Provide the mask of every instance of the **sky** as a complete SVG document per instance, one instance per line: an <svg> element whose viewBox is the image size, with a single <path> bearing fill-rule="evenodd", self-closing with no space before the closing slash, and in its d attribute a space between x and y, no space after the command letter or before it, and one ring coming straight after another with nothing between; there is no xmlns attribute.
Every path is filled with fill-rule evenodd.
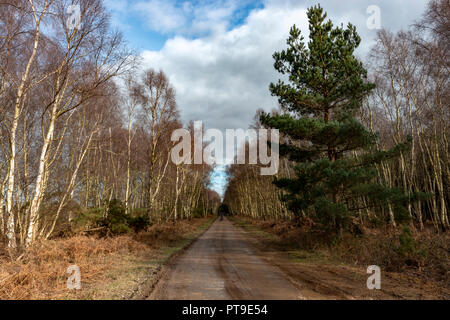
<svg viewBox="0 0 450 320"><path fill-rule="evenodd" d="M170 0L105 0L105 5L112 17L112 25L122 31L129 44L142 58L142 70L152 68L165 71L176 92L177 102L183 122L194 121L203 121L205 128L230 129L247 129L252 122L257 109L261 108L267 111L277 108L277 101L268 90L269 84L278 80L279 76L273 67L273 53L285 48L290 27L294 24L301 29L306 40L308 35L307 8L320 3L335 25L353 23L363 41L355 54L364 61L375 42L377 30L374 7L379 10L379 27L395 32L405 29L419 19L426 6L427 0L328 0L322 1L300 0L230 0L206 1L192 0L188 1ZM220 166L213 172L212 187L222 195L225 189L226 179L225 167Z"/></svg>

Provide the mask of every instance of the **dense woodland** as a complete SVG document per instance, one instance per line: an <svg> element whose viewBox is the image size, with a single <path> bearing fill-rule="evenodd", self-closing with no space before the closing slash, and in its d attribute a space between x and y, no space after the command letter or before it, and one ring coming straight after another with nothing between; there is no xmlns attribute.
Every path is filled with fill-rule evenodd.
<svg viewBox="0 0 450 320"><path fill-rule="evenodd" d="M174 90L163 71L147 70L136 70L138 60L133 52L128 49L120 33L111 28L108 16L101 0L80 0L82 23L77 28L69 29L67 9L73 1L61 0L9 0L0 2L0 236L10 248L25 247L40 239L47 239L66 231L82 217L84 229L111 226L111 215L126 222L129 217L146 224L164 220L190 218L196 215L205 215L215 210L220 201L218 194L208 188L211 167L206 165L189 166L175 165L170 161L171 131L181 127ZM116 231L126 230L128 225L124 223Z"/></svg>
<svg viewBox="0 0 450 320"><path fill-rule="evenodd" d="M200 297L249 298L342 299L448 299L450 260L450 193L449 132L450 0L429 0L425 13L406 29L396 34L382 28L376 32L376 42L366 57L358 55L361 39L354 25L336 25L326 17L327 1L309 8L306 17L309 23L309 36L295 26L286 31L286 46L273 54L274 68L278 74L267 87L278 107L268 113L254 105L243 105L240 112L255 112L250 128L279 130L279 169L275 176L261 175L264 159L258 164L235 164L227 166L227 184L224 196L214 191L218 171L214 164L193 164L207 142L198 143L201 131L193 121L182 123L176 92L164 70L144 69L141 55L130 48L121 33L113 28L105 0L0 0L0 299L144 299ZM269 130L267 149L263 143L250 144L251 135L237 150L249 152L271 153L275 135ZM383 290L370 290L367 274L374 266L382 272ZM210 291L210 281L225 284L228 290ZM217 14L209 4L199 14ZM274 296L265 283L275 284ZM176 164L176 152L186 163ZM197 10L197 3L188 3L190 8ZM79 22L74 4L80 7ZM77 286L68 286L73 279Z"/></svg>
<svg viewBox="0 0 450 320"><path fill-rule="evenodd" d="M26 247L35 241L63 234L81 221L86 231L111 227L112 218L125 222L109 231L120 232L133 225L189 218L216 212L220 202L220 196L209 188L212 167L207 165L175 165L170 161L171 133L181 127L175 91L163 71L137 69L140 60L127 46L121 34L110 27L108 15L101 0L80 0L82 24L71 30L67 23L67 7L73 3L67 0L7 0L0 3L0 236L9 248ZM376 44L362 63L353 55L361 40L353 26L334 29L320 8L311 9L308 17L314 29L312 46L302 44L301 32L294 27L288 40L289 49L274 54L275 68L296 85L291 87L281 82L271 85L270 92L279 99L280 108L268 115L258 110L253 127L279 127L283 145L279 173L275 178L261 175L257 165L233 165L228 168L229 182L224 201L233 213L261 219L290 219L304 216L337 231L356 225L404 224L406 220L419 230L430 224L440 231L449 229L449 107L448 103L450 6L447 0L432 0L421 19L407 30L394 34L386 30L379 31ZM293 133L286 123L314 123L333 131L341 146L327 142L309 132ZM327 178L312 175L319 162L333 172L347 172L347 178L324 185ZM334 81L342 86L328 98L321 90ZM327 55L329 64L317 60L322 53ZM308 184L297 183L308 176ZM347 133L338 137L340 128ZM185 128L193 131L192 123Z"/></svg>
<svg viewBox="0 0 450 320"><path fill-rule="evenodd" d="M242 166L234 165L229 168L229 185L224 199L233 213L259 219L282 219L305 218L336 231L342 227L345 218L347 230L354 230L353 226L410 225L420 230L430 224L436 231L449 230L449 188L450 178L449 155L449 87L450 3L445 0L432 0L422 18L408 29L395 34L386 30L379 30L377 40L368 57L362 57L364 68L355 60L353 53L360 40L353 26L345 28L333 28L321 9L311 8L308 14L311 34L310 41L301 39L301 31L294 27L287 42L288 49L274 54L275 67L290 83L279 82L271 85L271 93L280 99L280 108L267 115L260 111L256 114L254 126L277 127L282 135L280 170L276 178L260 176L257 166ZM339 83L343 76L348 86ZM320 134L315 131L320 126Z"/></svg>

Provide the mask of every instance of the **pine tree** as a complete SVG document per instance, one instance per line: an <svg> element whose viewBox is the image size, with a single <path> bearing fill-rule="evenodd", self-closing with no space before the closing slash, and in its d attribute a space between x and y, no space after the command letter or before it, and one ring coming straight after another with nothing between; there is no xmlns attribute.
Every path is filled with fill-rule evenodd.
<svg viewBox="0 0 450 320"><path fill-rule="evenodd" d="M300 30L294 25L290 31L290 36L287 41L288 49L274 53L275 69L287 78L289 82L279 81L270 85L271 94L277 97L284 114L280 115L263 114L260 121L266 126L279 129L289 142L280 145L280 154L287 157L295 163L294 169L297 177L290 179L285 178L275 179L274 183L285 191L283 198L293 212L310 214L319 222L330 229L342 232L354 214L369 207L384 208L389 204L393 207L398 220L405 216L404 205L413 196L403 194L401 190L389 188L377 183L377 175L376 164L397 156L409 147L408 141L387 151L374 150L377 136L366 129L356 118L364 100L376 86L367 80L367 72L360 61L353 55L361 40L353 25L334 27L330 20L325 21L326 15L320 5L308 9L310 40L306 46Z"/></svg>

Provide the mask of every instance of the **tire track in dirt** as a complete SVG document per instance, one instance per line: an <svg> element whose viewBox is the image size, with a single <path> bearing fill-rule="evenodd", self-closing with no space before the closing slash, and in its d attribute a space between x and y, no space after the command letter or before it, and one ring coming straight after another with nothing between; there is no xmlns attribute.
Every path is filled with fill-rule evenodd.
<svg viewBox="0 0 450 320"><path fill-rule="evenodd" d="M281 269L263 258L247 239L248 235L241 229L232 225L228 219L218 220L182 254L168 265L167 272L163 275L148 299L165 300L181 299L186 300L228 300L232 299L253 300L290 300L305 299L299 289Z"/></svg>

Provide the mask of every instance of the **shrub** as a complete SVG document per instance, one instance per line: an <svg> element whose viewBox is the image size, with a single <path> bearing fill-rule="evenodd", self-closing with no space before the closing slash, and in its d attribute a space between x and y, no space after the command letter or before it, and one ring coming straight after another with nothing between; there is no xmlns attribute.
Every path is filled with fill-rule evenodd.
<svg viewBox="0 0 450 320"><path fill-rule="evenodd" d="M133 217L129 217L128 221L128 225L136 232L138 232L142 231L146 229L150 226L150 221L147 215L138 215L140 216Z"/></svg>
<svg viewBox="0 0 450 320"><path fill-rule="evenodd" d="M128 222L128 217L126 214L126 209L122 203L118 199L113 199L108 203L107 210L105 217L102 219L101 224L106 228L107 232L114 234L120 234L125 233L129 231Z"/></svg>
<svg viewBox="0 0 450 320"><path fill-rule="evenodd" d="M122 202L116 199L114 199L105 204L105 207L91 209L81 212L75 222L75 228L85 231L93 231L98 232L101 236L116 235L126 233L132 229L136 232L144 230L150 225L149 217L140 211L142 210L137 210L128 216L126 213L126 209Z"/></svg>
<svg viewBox="0 0 450 320"><path fill-rule="evenodd" d="M406 226L403 226L402 232L399 237L399 247L398 245L397 250L400 254L404 255L407 255L412 254L415 250L415 243L413 238L409 227L405 225Z"/></svg>
<svg viewBox="0 0 450 320"><path fill-rule="evenodd" d="M193 217L196 218L202 218L203 216L203 209L202 207L198 207L194 209L193 212Z"/></svg>
<svg viewBox="0 0 450 320"><path fill-rule="evenodd" d="M98 208L92 208L83 210L79 212L77 217L73 221L72 229L76 232L82 231L86 231L92 229L100 227L104 218L105 208L102 207Z"/></svg>

